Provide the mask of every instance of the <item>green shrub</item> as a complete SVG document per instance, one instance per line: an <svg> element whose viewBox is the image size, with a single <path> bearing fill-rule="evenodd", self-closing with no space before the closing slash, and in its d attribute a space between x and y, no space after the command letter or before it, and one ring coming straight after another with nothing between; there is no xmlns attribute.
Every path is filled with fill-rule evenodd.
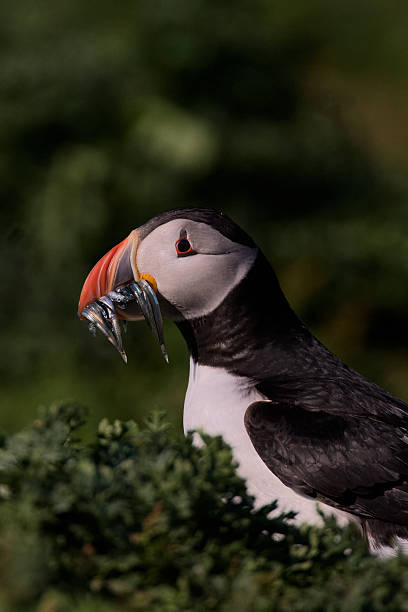
<svg viewBox="0 0 408 612"><path fill-rule="evenodd" d="M183 438L172 433L162 417L154 415L142 430L132 422L100 422L96 442L88 443L76 439L74 433L84 420L84 411L77 405L52 406L30 427L0 441L0 609L52 611L178 610L408 610L408 562L402 557L383 562L369 555L355 527L339 528L333 519L326 520L324 528L292 526L289 515L278 514L274 504L256 510L243 481L237 476L229 447L219 438L203 436L203 448L193 446L191 436Z"/></svg>

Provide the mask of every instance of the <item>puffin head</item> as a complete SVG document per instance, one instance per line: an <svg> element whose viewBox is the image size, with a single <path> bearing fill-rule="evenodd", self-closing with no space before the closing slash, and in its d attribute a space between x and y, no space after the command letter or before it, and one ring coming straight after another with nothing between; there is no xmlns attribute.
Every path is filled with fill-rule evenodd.
<svg viewBox="0 0 408 612"><path fill-rule="evenodd" d="M196 319L214 311L247 274L257 257L258 249L252 239L236 224L224 214L210 209L182 208L161 213L130 233L128 237L115 246L98 261L89 274L82 289L78 310L79 316L88 320L93 327L99 328L125 357L122 346L117 318L130 320L147 319L160 342L164 346L161 335L161 314L177 322Z"/></svg>

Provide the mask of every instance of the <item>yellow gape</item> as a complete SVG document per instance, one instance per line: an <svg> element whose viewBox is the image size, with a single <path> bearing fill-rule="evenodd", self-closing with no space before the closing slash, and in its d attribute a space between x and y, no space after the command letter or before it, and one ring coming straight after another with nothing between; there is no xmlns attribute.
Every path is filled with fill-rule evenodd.
<svg viewBox="0 0 408 612"><path fill-rule="evenodd" d="M157 283L154 277L149 274L144 273L140 275L140 279L145 279L152 287L155 293L157 293Z"/></svg>

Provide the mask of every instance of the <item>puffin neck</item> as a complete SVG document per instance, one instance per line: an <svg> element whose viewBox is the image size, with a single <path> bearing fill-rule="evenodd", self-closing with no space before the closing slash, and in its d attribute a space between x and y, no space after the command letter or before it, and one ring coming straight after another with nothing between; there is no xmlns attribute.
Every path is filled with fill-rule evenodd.
<svg viewBox="0 0 408 612"><path fill-rule="evenodd" d="M233 373L255 379L259 378L259 360L264 361L267 352L270 360L271 353L290 350L291 345L299 342L299 338L310 335L290 307L280 287L275 272L260 251L254 264L244 279L234 288L214 311L202 317L176 322L185 339L193 360L199 364L224 368Z"/></svg>

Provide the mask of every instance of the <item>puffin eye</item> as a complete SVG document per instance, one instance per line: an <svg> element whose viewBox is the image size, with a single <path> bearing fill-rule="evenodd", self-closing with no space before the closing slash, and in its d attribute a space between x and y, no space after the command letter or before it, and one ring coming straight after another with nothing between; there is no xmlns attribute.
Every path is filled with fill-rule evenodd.
<svg viewBox="0 0 408 612"><path fill-rule="evenodd" d="M181 257L184 256L190 255L195 253L189 241L186 237L182 237L177 240L175 244L177 255Z"/></svg>

